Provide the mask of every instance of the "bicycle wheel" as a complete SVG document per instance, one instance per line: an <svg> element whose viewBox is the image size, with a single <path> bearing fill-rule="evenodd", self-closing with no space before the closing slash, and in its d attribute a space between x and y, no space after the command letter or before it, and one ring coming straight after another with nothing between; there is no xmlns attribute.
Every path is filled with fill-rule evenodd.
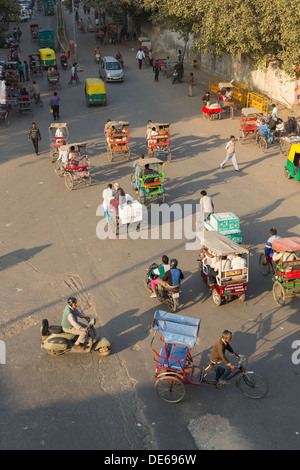
<svg viewBox="0 0 300 470"><path fill-rule="evenodd" d="M265 138L260 138L259 145L259 147L263 153L265 153L267 149L267 142Z"/></svg>
<svg viewBox="0 0 300 470"><path fill-rule="evenodd" d="M264 253L262 253L259 258L259 265L261 273L265 276L266 276L270 273L271 269L271 268L270 264L266 261L266 257Z"/></svg>
<svg viewBox="0 0 300 470"><path fill-rule="evenodd" d="M242 393L242 394L248 398L255 399L260 399L266 396L268 392L269 388L267 381L261 376L255 373L249 372L244 372L238 379L236 384L238 388Z"/></svg>
<svg viewBox="0 0 300 470"><path fill-rule="evenodd" d="M185 389L184 385L179 378L173 375L167 375L167 374L157 379L155 386L155 390L160 399L168 403L176 403L180 402L183 398L185 394Z"/></svg>

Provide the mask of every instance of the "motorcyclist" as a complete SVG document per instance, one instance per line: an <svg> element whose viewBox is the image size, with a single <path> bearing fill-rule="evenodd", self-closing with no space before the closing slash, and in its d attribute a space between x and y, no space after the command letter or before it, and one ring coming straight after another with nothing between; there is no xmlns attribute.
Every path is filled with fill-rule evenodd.
<svg viewBox="0 0 300 470"><path fill-rule="evenodd" d="M152 293L149 298L155 298L157 297L156 292L156 287L158 280L162 278L165 273L170 270L169 260L168 256L164 255L162 257L162 264L156 268L151 271L151 283ZM152 276L156 276L153 279Z"/></svg>
<svg viewBox="0 0 300 470"><path fill-rule="evenodd" d="M183 65L181 61L178 61L176 65L175 63L174 69L178 74L179 79L182 80L183 76Z"/></svg>
<svg viewBox="0 0 300 470"><path fill-rule="evenodd" d="M74 347L85 350L84 344L86 340L88 328L84 325L78 322L78 318L84 318L87 322L91 319L85 315L77 309L77 299L74 297L69 297L67 301L67 305L64 310L62 320L62 327L64 332L73 334L78 336L78 337L74 345Z"/></svg>
<svg viewBox="0 0 300 470"><path fill-rule="evenodd" d="M178 263L177 259L171 259L170 266L170 270L165 272L165 273L162 277L162 279L157 280L157 286L159 294L161 295L163 289L172 290L175 286L179 286L181 281L184 277L184 276L181 270L177 268L178 264Z"/></svg>
<svg viewBox="0 0 300 470"><path fill-rule="evenodd" d="M60 58L60 62L63 67L66 63L67 65L67 57L65 53L65 52L64 50L61 54Z"/></svg>

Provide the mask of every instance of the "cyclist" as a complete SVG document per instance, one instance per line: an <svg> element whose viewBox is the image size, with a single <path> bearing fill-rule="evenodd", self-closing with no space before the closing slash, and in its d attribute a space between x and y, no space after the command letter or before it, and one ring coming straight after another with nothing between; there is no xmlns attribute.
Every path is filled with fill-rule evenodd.
<svg viewBox="0 0 300 470"><path fill-rule="evenodd" d="M235 366L228 361L225 355L226 350L239 359L239 356L232 348L229 344L232 338L232 333L228 330L224 330L221 337L215 342L211 352L210 361L214 367L216 374L216 381L219 383L226 384L230 383L226 379L231 372L235 370Z"/></svg>
<svg viewBox="0 0 300 470"><path fill-rule="evenodd" d="M269 232L270 236L267 241L265 247L264 251L267 259L267 262L271 263L273 257L274 251L272 245L275 239L280 238L282 238L278 235L277 234L277 229L275 228L271 228Z"/></svg>
<svg viewBox="0 0 300 470"><path fill-rule="evenodd" d="M268 137L268 135L269 131L268 126L264 119L261 122L260 126L257 129L257 134L258 134L266 138Z"/></svg>

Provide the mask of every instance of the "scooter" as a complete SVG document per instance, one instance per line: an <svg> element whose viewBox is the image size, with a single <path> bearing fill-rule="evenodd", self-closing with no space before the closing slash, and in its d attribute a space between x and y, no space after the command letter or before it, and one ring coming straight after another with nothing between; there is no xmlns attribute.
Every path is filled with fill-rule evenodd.
<svg viewBox="0 0 300 470"><path fill-rule="evenodd" d="M99 64L100 62L101 54L98 52L97 51L94 55L94 57L96 64Z"/></svg>
<svg viewBox="0 0 300 470"><path fill-rule="evenodd" d="M88 333L87 331L88 342L85 349L78 348L74 347L77 337L69 333L65 333L60 325L55 325L49 326L48 319L43 319L40 332L42 341L41 348L46 350L49 355L54 356L59 356L67 352L76 353L81 353L86 354L92 351L96 352L99 356L104 357L108 356L111 352L111 344L108 339L97 336L95 328L96 319L91 319L88 324Z"/></svg>
<svg viewBox="0 0 300 470"><path fill-rule="evenodd" d="M165 288L161 291L156 288L156 295L159 302L167 304L174 313L179 305L179 286L174 286L172 290ZM151 282L151 272L159 266L154 262L147 270L146 268L146 273L144 279L144 284L147 292L152 293Z"/></svg>
<svg viewBox="0 0 300 470"><path fill-rule="evenodd" d="M61 65L64 70L67 70L68 66L67 60L61 60Z"/></svg>
<svg viewBox="0 0 300 470"><path fill-rule="evenodd" d="M177 80L180 84L181 83L183 78L183 74L178 74L180 73L176 70L174 70L172 74L172 79L171 77L172 83L173 85Z"/></svg>

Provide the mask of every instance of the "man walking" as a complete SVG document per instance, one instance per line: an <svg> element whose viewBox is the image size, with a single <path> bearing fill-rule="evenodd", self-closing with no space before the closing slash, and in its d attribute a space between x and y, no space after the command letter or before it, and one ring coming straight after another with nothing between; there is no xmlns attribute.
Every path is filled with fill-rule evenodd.
<svg viewBox="0 0 300 470"><path fill-rule="evenodd" d="M143 68L142 67L142 62L145 57L145 55L142 49L143 48L139 48L138 52L137 53L136 58L138 61L139 65L139 69Z"/></svg>
<svg viewBox="0 0 300 470"><path fill-rule="evenodd" d="M158 82L159 73L161 69L160 65L158 61L159 60L156 60L154 66L153 65L153 70L155 75L154 80L156 82Z"/></svg>
<svg viewBox="0 0 300 470"><path fill-rule="evenodd" d="M205 222L214 211L214 205L211 197L207 195L207 190L203 190L199 193L201 194L200 203L200 218L201 226L203 227L205 223Z"/></svg>
<svg viewBox="0 0 300 470"><path fill-rule="evenodd" d="M41 135L39 130L36 126L36 124L34 121L28 135L28 141L32 140L36 155L38 155L38 141L41 140Z"/></svg>
<svg viewBox="0 0 300 470"><path fill-rule="evenodd" d="M235 171L240 171L238 166L236 153L235 152L235 138L232 134L230 137L230 139L227 143L225 148L227 152L226 157L223 162L218 166L223 169L224 168L226 163L231 159L232 159L232 163L234 167Z"/></svg>
<svg viewBox="0 0 300 470"><path fill-rule="evenodd" d="M53 112L53 118L55 122L58 117L58 119L60 118L59 113L59 105L60 99L57 95L57 92L54 92L54 93L50 100L50 106Z"/></svg>

